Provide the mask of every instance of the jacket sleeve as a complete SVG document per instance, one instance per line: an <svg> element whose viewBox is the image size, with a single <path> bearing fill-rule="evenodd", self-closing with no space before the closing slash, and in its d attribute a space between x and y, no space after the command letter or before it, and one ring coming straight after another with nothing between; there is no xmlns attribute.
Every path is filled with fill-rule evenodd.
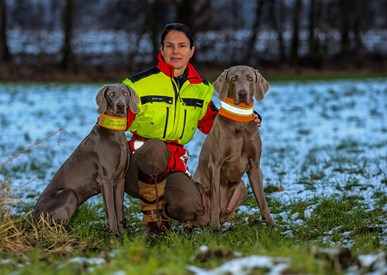
<svg viewBox="0 0 387 275"><path fill-rule="evenodd" d="M205 134L208 134L213 126L214 120L218 112L217 108L212 101L208 104L207 109L207 110L204 116L198 123L198 129Z"/></svg>
<svg viewBox="0 0 387 275"><path fill-rule="evenodd" d="M127 129L126 129L127 131L130 127L136 115L136 114L132 112L130 108L128 108L127 113Z"/></svg>

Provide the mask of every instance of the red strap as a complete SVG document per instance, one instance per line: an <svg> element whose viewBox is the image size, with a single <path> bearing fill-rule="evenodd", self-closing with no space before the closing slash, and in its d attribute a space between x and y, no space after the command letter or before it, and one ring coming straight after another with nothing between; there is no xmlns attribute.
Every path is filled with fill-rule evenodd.
<svg viewBox="0 0 387 275"><path fill-rule="evenodd" d="M187 166L188 156L187 151L183 146L167 143L166 144L171 151L171 155L170 160L168 164L168 169L167 167L168 172L187 172Z"/></svg>
<svg viewBox="0 0 387 275"><path fill-rule="evenodd" d="M181 172L188 173L189 174L187 162L188 162L188 153L187 151L182 145L166 142L167 147L170 149L171 153L170 159L167 167L167 171L165 172ZM128 141L129 146L132 153L134 153L137 149L143 145L143 142L146 142L146 139L141 138L139 139L133 139L132 137L132 139ZM140 136L136 136L134 137L138 137Z"/></svg>
<svg viewBox="0 0 387 275"><path fill-rule="evenodd" d="M129 129L136 115L136 114L131 111L130 108L128 108L127 113L127 129Z"/></svg>

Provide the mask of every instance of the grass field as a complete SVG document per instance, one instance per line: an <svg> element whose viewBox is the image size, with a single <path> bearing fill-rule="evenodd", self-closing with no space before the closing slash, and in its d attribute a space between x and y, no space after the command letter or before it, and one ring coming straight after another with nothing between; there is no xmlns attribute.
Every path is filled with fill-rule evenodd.
<svg viewBox="0 0 387 275"><path fill-rule="evenodd" d="M125 197L125 235L117 238L107 230L100 196L94 197L80 207L67 227L53 227L43 223L38 226L30 224L29 214L40 193L53 175L92 127L97 118L95 97L100 84L9 83L0 85L0 274L224 274L386 274L387 216L387 78L372 79L295 82L275 82L263 102L256 103L255 108L263 117L261 132L263 147L261 163L268 203L278 227L269 229L259 218L259 209L248 186L249 196L230 221L217 232L207 228L186 232L177 222L173 223L172 231L164 237L150 238L142 234L139 201ZM190 167L194 170L204 135L198 133L187 147L191 154Z"/></svg>

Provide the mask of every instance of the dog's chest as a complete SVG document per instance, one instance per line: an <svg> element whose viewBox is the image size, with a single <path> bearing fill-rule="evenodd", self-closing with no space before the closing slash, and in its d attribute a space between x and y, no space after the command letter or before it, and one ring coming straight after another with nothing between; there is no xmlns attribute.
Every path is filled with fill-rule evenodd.
<svg viewBox="0 0 387 275"><path fill-rule="evenodd" d="M234 133L237 135L243 135L247 134L248 130L248 126L247 123L236 123L234 126Z"/></svg>
<svg viewBox="0 0 387 275"><path fill-rule="evenodd" d="M223 162L221 166L221 175L228 179L232 181L234 180L239 180L240 178L246 170L249 160L250 159L255 157L255 149L247 143L245 139L239 138L234 137L230 143L228 148L224 151L225 153L223 157Z"/></svg>
<svg viewBox="0 0 387 275"><path fill-rule="evenodd" d="M237 170L241 170L245 168L249 160L249 159L256 158L259 140L258 130L257 130L255 124L253 130L250 125L245 124L247 123L239 123L233 126L233 133L226 138L227 142L219 145L224 152L224 163L225 169L230 169L234 170L238 167L242 167Z"/></svg>

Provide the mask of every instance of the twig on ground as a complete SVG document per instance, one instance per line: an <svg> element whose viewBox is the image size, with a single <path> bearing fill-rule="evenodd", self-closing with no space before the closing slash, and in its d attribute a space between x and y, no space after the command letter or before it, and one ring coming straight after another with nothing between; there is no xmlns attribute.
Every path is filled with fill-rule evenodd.
<svg viewBox="0 0 387 275"><path fill-rule="evenodd" d="M33 144L23 149L17 153L5 160L4 162L0 163L0 168L1 168L8 163L20 155L28 151L34 147L38 145L47 140L58 133L63 133L61 132L65 130L62 128L61 128L54 132L42 139L37 141ZM61 135L60 136L61 138ZM60 138L59 139L60 141ZM59 144L59 141L58 142Z"/></svg>

